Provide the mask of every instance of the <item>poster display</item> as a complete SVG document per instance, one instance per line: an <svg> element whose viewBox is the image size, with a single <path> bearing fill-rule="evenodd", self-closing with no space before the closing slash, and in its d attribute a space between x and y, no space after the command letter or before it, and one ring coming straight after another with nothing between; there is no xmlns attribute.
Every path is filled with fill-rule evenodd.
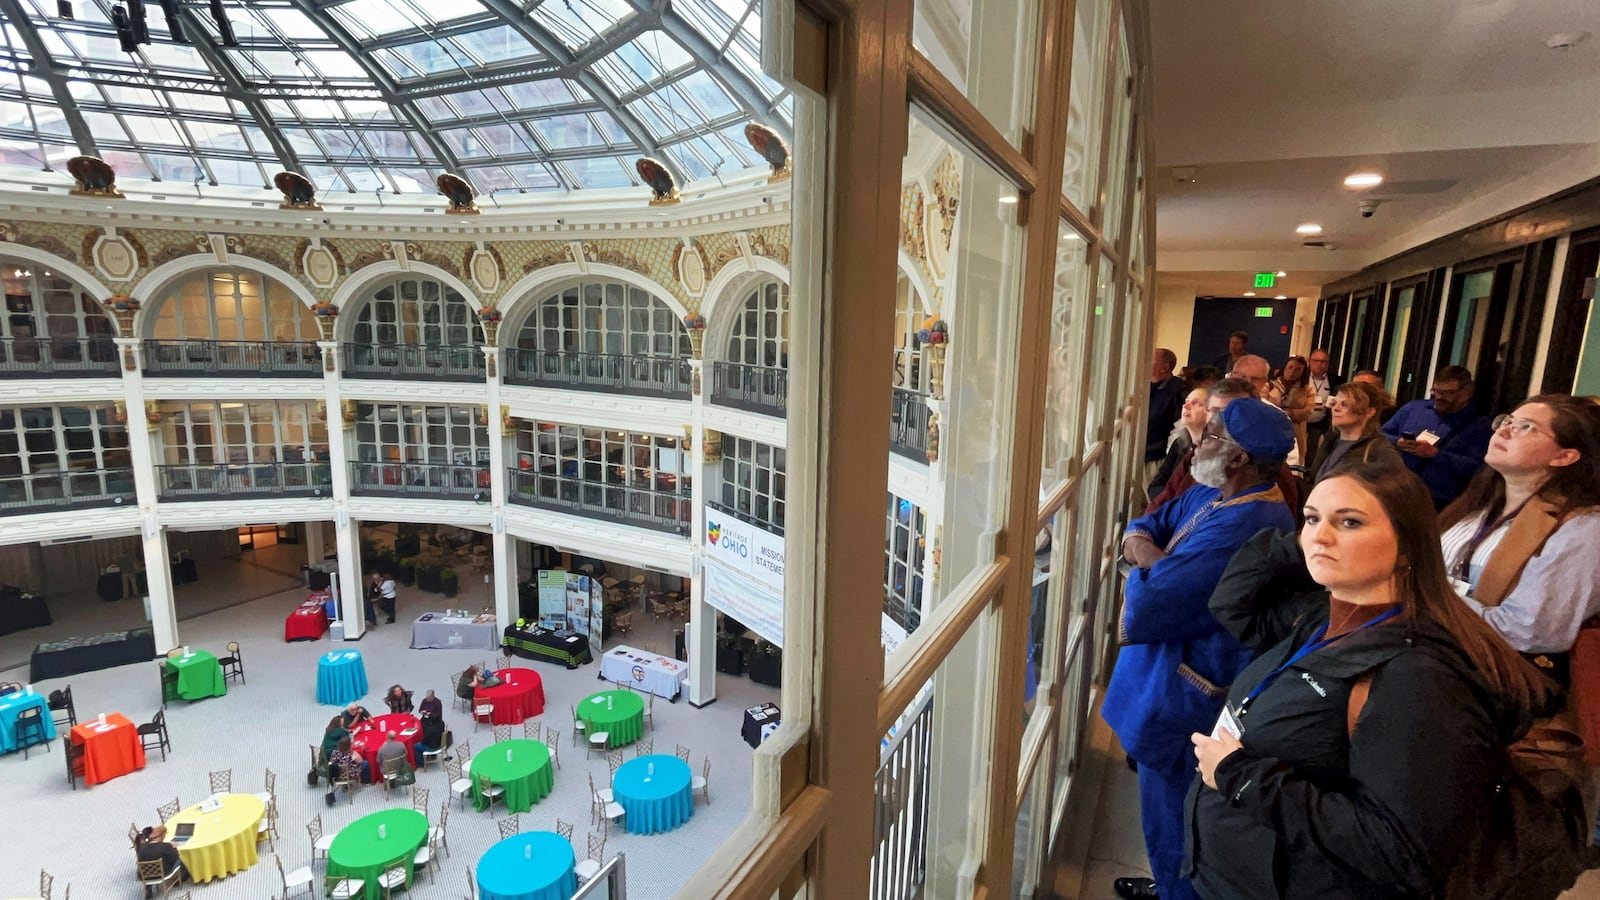
<svg viewBox="0 0 1600 900"><path fill-rule="evenodd" d="M603 590L601 582L597 579L590 579L591 600L589 616L588 640L592 658L598 659L602 656L603 650L604 619Z"/></svg>
<svg viewBox="0 0 1600 900"><path fill-rule="evenodd" d="M539 622L541 626L552 630L567 631L567 609L566 586L568 573L563 569L539 570L537 577L539 604Z"/></svg>
<svg viewBox="0 0 1600 900"><path fill-rule="evenodd" d="M736 619L760 637L781 648L783 643L782 624L783 614L781 594L772 591L714 561L707 560L701 569L705 579L704 601L720 611Z"/></svg>
<svg viewBox="0 0 1600 900"><path fill-rule="evenodd" d="M587 637L590 626L590 586L592 579L587 575L567 573L565 587L565 613L569 630L580 636Z"/></svg>

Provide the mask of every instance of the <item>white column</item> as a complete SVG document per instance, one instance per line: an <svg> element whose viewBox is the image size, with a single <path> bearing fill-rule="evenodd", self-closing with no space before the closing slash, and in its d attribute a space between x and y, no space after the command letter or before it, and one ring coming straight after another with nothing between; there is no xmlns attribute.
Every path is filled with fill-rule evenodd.
<svg viewBox="0 0 1600 900"><path fill-rule="evenodd" d="M324 370L324 402L327 414L329 457L334 507L334 519L341 615L347 640L358 640L364 633L365 628L363 599L365 587L359 555L358 523L350 517L348 504L351 491L350 454L349 450L350 432L343 418L341 380L337 366L340 362L339 343L331 341L318 341L325 358L335 360L334 370Z"/></svg>
<svg viewBox="0 0 1600 900"><path fill-rule="evenodd" d="M688 702L697 707L702 707L716 700L716 611L704 602L702 552L705 515L704 504L712 494L712 488L706 480L707 466L705 462L703 412L706 401L706 384L702 381L703 389L696 395L692 410L692 424L691 483L694 487L693 517L691 530L693 555L691 563L690 620L685 627L686 649L690 672L688 680ZM696 361L697 373L702 363Z"/></svg>
<svg viewBox="0 0 1600 900"><path fill-rule="evenodd" d="M154 515L147 515L141 523L141 541L150 601L150 613L157 653L164 653L180 644L171 576L170 561L166 531L157 524Z"/></svg>
<svg viewBox="0 0 1600 900"><path fill-rule="evenodd" d="M304 541L306 552L306 561L308 565L315 567L321 563L325 554L324 543L323 522L319 520L310 520L305 523Z"/></svg>
<svg viewBox="0 0 1600 900"><path fill-rule="evenodd" d="M177 621L166 534L157 521L159 488L155 466L164 460L158 434L149 419L145 404L140 361L140 340L136 337L118 337L114 339L122 365L122 380L130 456L137 502L141 515L141 547L146 575L151 620L157 651L163 652L179 645ZM136 362L131 369L125 364L130 358Z"/></svg>
<svg viewBox="0 0 1600 900"><path fill-rule="evenodd" d="M490 492L494 605L498 623L503 627L517 619L516 562L513 539L505 528L504 511L509 488L508 468L509 464L508 441L515 436L506 429L500 398L500 368L502 356L499 346L488 345L481 347L486 359L486 372L491 373L486 381L486 389L491 485Z"/></svg>

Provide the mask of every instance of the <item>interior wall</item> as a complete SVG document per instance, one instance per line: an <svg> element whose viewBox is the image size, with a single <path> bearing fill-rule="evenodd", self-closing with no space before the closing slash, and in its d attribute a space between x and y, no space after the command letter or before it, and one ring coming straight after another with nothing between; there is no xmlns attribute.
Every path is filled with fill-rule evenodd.
<svg viewBox="0 0 1600 900"><path fill-rule="evenodd" d="M1179 360L1179 368L1186 364L1189 354L1196 286L1191 282L1178 282L1165 280L1159 272L1156 277L1156 304L1153 346L1172 350Z"/></svg>

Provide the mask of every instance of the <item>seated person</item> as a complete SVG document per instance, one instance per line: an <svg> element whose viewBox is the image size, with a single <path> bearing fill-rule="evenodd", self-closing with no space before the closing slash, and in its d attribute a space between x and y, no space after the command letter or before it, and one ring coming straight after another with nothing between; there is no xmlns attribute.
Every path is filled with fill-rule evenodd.
<svg viewBox="0 0 1600 900"><path fill-rule="evenodd" d="M410 696L400 684L394 684L385 695L385 701L391 713L409 713L413 711L413 704Z"/></svg>
<svg viewBox="0 0 1600 900"><path fill-rule="evenodd" d="M421 719L421 734L415 746L418 753L437 751L449 746L448 732L440 716L426 716Z"/></svg>
<svg viewBox="0 0 1600 900"><path fill-rule="evenodd" d="M458 680L457 693L458 697L469 701L473 699L473 691L481 683L478 666L470 664Z"/></svg>
<svg viewBox="0 0 1600 900"><path fill-rule="evenodd" d="M163 865L163 875L170 875L176 870L181 872L180 881L188 877L188 872L181 860L175 845L166 841L167 832L163 824L151 827L146 827L140 832L136 842L137 859L141 861L160 860Z"/></svg>
<svg viewBox="0 0 1600 900"><path fill-rule="evenodd" d="M341 719L344 728L351 729L358 725L368 722L372 717L369 711L355 702L351 702L342 714Z"/></svg>
<svg viewBox="0 0 1600 900"><path fill-rule="evenodd" d="M334 751L341 739L347 739L351 733L344 726L342 716L335 715L330 721L326 727L321 749L321 758L325 766L331 758Z"/></svg>
<svg viewBox="0 0 1600 900"><path fill-rule="evenodd" d="M329 760L330 774L338 778L348 764L354 763L359 768L360 778L364 781L371 781L370 765L353 752L351 739L347 736L340 739Z"/></svg>
<svg viewBox="0 0 1600 900"><path fill-rule="evenodd" d="M391 760L399 761L397 784L406 785L415 783L414 769L411 764L411 753L407 746L398 740L397 733L391 729L387 734L387 739L376 753L380 773Z"/></svg>
<svg viewBox="0 0 1600 900"><path fill-rule="evenodd" d="M418 706L418 715L425 721L431 718L436 719L442 718L442 701L435 696L435 692L431 689L425 692L425 696Z"/></svg>

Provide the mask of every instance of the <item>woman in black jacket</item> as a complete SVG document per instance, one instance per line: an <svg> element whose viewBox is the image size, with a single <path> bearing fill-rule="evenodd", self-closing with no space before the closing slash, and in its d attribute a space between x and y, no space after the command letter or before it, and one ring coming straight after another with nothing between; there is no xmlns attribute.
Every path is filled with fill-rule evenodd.
<svg viewBox="0 0 1600 900"><path fill-rule="evenodd" d="M1306 477L1309 484L1315 484L1345 463L1369 462L1399 465L1402 459L1392 443L1379 432L1381 411L1391 405L1387 395L1381 388L1361 382L1352 382L1339 387L1329 413L1330 426L1306 468Z"/></svg>
<svg viewBox="0 0 1600 900"><path fill-rule="evenodd" d="M1401 466L1356 465L1322 480L1307 500L1299 548L1290 535L1263 531L1236 554L1209 604L1218 621L1260 655L1233 683L1226 712L1212 736L1194 735L1199 775L1188 801L1188 874L1198 894L1208 900L1433 897L1442 888L1469 837L1481 826L1504 746L1526 731L1535 711L1547 708L1553 687L1453 595L1446 576L1429 495L1419 479Z"/></svg>

